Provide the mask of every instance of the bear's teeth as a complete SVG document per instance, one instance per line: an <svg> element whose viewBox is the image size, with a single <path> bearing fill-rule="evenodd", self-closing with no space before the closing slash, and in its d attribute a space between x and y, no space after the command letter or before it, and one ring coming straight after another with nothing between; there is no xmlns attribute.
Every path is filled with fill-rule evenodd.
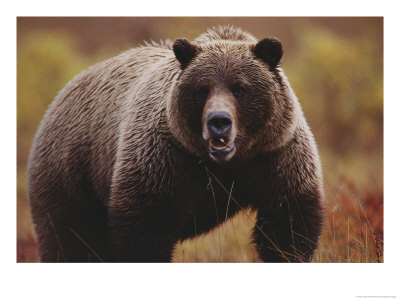
<svg viewBox="0 0 400 300"><path fill-rule="evenodd" d="M218 150L223 150L229 147L230 143L231 142L227 139L223 137L221 137L217 139L210 139L209 142L210 146L214 149L220 151Z"/></svg>

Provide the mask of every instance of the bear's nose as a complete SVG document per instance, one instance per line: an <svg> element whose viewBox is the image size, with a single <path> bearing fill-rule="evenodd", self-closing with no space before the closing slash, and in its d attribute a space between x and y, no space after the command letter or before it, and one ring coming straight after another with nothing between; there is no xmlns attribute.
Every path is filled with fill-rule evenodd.
<svg viewBox="0 0 400 300"><path fill-rule="evenodd" d="M230 114L226 112L221 111L217 112L210 112L206 119L206 123L210 134L212 137L217 136L222 136L227 134L230 130L232 126L232 118Z"/></svg>

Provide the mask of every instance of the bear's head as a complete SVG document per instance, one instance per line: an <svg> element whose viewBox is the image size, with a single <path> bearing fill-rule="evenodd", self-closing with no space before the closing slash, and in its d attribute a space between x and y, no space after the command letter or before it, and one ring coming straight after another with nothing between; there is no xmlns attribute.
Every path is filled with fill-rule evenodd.
<svg viewBox="0 0 400 300"><path fill-rule="evenodd" d="M280 41L274 38L266 38L259 41L221 39L191 43L185 39L177 39L173 45L173 51L178 65L181 69L175 84L172 89L171 95L167 110L170 127L174 136L187 150L201 157L211 157L214 161L223 162L234 160L244 160L258 153L273 150L285 144L293 134L298 112L298 103L279 64L283 51Z"/></svg>

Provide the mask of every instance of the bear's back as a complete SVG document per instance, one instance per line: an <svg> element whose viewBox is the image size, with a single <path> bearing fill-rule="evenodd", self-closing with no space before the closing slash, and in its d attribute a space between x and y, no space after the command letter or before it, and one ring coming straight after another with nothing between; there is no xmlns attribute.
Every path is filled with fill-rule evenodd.
<svg viewBox="0 0 400 300"><path fill-rule="evenodd" d="M142 103L135 103L134 91L141 88L146 80L150 80L155 69L164 67L169 68L168 57L173 57L172 51L163 45L148 45L125 51L119 55L90 67L74 77L56 97L49 107L39 127L30 155L28 170L28 176L30 181L40 180L49 182L56 181L53 185L59 185L60 181L66 187L79 185L78 183L89 180L94 186L99 198L103 198L108 196L117 148L120 126L127 113L127 108L133 110Z"/></svg>
<svg viewBox="0 0 400 300"><path fill-rule="evenodd" d="M231 26L217 26L210 29L206 32L202 34L194 40L193 44L198 44L211 42L224 40L235 41L239 41L253 43L257 42L256 38L250 34L238 28Z"/></svg>

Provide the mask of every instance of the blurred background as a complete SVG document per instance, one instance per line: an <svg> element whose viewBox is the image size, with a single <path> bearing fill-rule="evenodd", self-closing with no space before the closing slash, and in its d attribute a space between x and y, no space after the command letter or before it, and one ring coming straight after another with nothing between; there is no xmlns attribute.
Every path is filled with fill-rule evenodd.
<svg viewBox="0 0 400 300"><path fill-rule="evenodd" d="M192 40L213 25L235 25L259 38L273 36L280 39L284 47L284 54L281 64L300 102L318 144L323 167L326 198L324 231L314 258L314 262L383 262L383 18L346 17L298 18L263 17L245 18L233 17L225 18L156 18L140 17L136 18L58 17L19 17L17 21L17 262L38 262L36 242L31 221L27 196L26 177L27 159L34 135L48 105L71 78L92 64L116 55L145 41L185 37ZM224 225L203 236L177 245L174 257L174 262L256 262L260 260L251 242L251 231L256 214L244 211Z"/></svg>

